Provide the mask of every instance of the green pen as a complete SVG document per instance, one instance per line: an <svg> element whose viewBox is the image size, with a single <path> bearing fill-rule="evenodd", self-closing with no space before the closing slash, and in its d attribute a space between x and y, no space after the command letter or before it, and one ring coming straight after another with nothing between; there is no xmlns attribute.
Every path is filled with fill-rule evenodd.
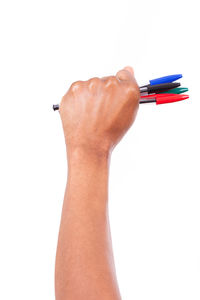
<svg viewBox="0 0 200 300"><path fill-rule="evenodd" d="M176 88L163 92L163 93L172 94L180 94L184 93L188 91L188 88L181 87L179 88L180 87Z"/></svg>

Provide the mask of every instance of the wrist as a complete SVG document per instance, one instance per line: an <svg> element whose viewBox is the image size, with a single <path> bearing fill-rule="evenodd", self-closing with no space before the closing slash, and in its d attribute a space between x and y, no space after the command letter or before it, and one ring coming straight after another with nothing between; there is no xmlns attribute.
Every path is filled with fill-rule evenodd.
<svg viewBox="0 0 200 300"><path fill-rule="evenodd" d="M79 148L75 148L73 149L67 150L68 168L68 193L71 188L80 192L81 190L81 196L76 202L80 202L87 206L89 202L90 208L92 203L93 203L95 210L98 209L102 211L106 210L108 198L107 192L108 186L109 165L110 159L110 153L106 151L95 151L87 149ZM102 193L103 197L104 200L102 200Z"/></svg>
<svg viewBox="0 0 200 300"><path fill-rule="evenodd" d="M81 160L82 162L85 161L89 162L98 163L105 162L105 161L109 162L111 154L111 151L107 149L105 149L99 148L99 149L88 147L67 147L67 155L68 163L76 161L80 162Z"/></svg>

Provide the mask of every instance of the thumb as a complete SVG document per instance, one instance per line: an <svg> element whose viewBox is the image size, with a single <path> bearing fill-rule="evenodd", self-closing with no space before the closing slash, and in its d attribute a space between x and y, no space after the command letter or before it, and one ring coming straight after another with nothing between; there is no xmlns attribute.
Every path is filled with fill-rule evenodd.
<svg viewBox="0 0 200 300"><path fill-rule="evenodd" d="M134 72L132 68L133 67L128 66L123 69L117 72L116 77L118 80L123 81L132 81L136 80L134 78Z"/></svg>

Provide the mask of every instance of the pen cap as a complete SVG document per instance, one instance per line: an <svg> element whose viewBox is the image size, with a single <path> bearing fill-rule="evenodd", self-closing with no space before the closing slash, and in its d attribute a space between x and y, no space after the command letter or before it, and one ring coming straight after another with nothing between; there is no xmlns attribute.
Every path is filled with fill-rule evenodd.
<svg viewBox="0 0 200 300"><path fill-rule="evenodd" d="M149 81L150 83L150 85L154 85L164 83L170 83L179 79L182 78L182 74L173 74L175 75L170 75L154 79Z"/></svg>
<svg viewBox="0 0 200 300"><path fill-rule="evenodd" d="M188 88L180 87L178 88L176 88L168 91L162 92L165 93L169 93L172 94L170 93L176 94L180 94L184 93L188 91Z"/></svg>
<svg viewBox="0 0 200 300"><path fill-rule="evenodd" d="M184 100L189 98L189 96L187 95L173 95L167 94L169 95L165 94L167 95L165 96L156 95L156 103L157 105L162 104L170 103Z"/></svg>
<svg viewBox="0 0 200 300"><path fill-rule="evenodd" d="M149 94L152 93L159 93L170 90L171 89L176 88L180 86L180 83L176 82L176 83L171 82L173 83L165 83L153 85L148 86L147 89L147 90Z"/></svg>

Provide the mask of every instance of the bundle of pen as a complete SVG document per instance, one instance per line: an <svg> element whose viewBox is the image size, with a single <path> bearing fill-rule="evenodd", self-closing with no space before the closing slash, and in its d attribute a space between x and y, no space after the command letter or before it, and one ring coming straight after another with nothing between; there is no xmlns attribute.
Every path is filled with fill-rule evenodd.
<svg viewBox="0 0 200 300"><path fill-rule="evenodd" d="M178 82L174 82L181 78L182 78L182 74L176 74L174 75L170 75L158 78L151 80L149 80L149 84L140 87L141 98L140 99L140 104L151 103L155 102L157 104L162 104L175 102L187 99L188 99L190 95L182 94L188 91L188 88L180 87L182 85ZM54 110L59 110L59 104L57 104L52 106Z"/></svg>
<svg viewBox="0 0 200 300"><path fill-rule="evenodd" d="M162 104L175 102L187 99L188 99L190 95L182 94L188 91L188 88L180 87L181 84L178 82L173 82L175 81L181 78L182 78L182 74L176 74L174 75L170 75L154 79L149 81L149 84L140 87L141 98L140 99L140 103L150 103L154 102L157 104Z"/></svg>

